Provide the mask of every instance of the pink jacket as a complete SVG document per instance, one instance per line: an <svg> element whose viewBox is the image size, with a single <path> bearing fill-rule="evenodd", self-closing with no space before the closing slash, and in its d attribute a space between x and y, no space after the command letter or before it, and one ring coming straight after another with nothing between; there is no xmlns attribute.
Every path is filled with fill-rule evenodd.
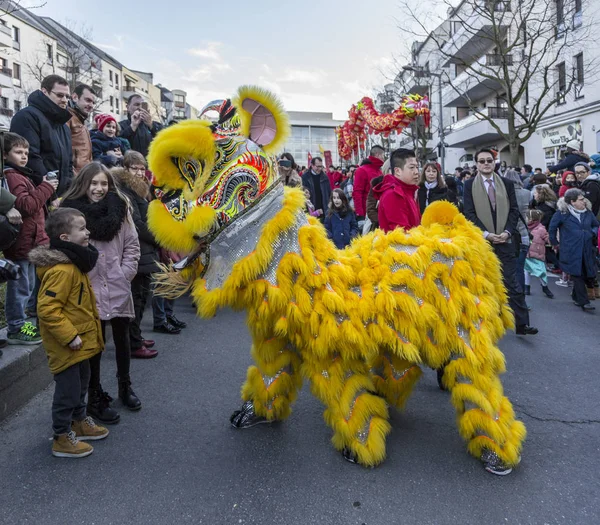
<svg viewBox="0 0 600 525"><path fill-rule="evenodd" d="M527 257L530 258L545 261L545 249L546 245L549 241L549 235L545 227L540 222L536 221L528 225L529 230L533 238L532 238Z"/></svg>
<svg viewBox="0 0 600 525"><path fill-rule="evenodd" d="M91 241L99 252L98 262L92 271L88 274L92 284L101 321L119 317L135 318L133 301L131 291L131 282L136 275L140 253L140 246L136 229L129 212L127 217L117 235L110 241Z"/></svg>

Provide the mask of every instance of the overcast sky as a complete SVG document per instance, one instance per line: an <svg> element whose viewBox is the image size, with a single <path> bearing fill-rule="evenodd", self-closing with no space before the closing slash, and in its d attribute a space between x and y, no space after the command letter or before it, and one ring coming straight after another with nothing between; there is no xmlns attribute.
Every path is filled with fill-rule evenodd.
<svg viewBox="0 0 600 525"><path fill-rule="evenodd" d="M389 81L379 71L389 71L393 55L401 55L410 45L396 27L400 14L397 0L352 0L254 1L158 0L47 0L46 5L34 11L63 23L68 19L77 25L85 24L91 30L94 42L131 69L154 72L154 81L172 89L184 89L193 105L200 108L210 100L231 96L239 84L258 84L281 94L287 110L333 111L335 118L345 119L350 105ZM31 5L36 0L26 0L23 5Z"/></svg>

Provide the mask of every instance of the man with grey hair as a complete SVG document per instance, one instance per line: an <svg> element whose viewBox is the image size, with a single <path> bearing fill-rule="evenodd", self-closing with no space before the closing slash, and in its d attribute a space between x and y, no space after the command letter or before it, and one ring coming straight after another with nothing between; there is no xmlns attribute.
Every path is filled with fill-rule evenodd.
<svg viewBox="0 0 600 525"><path fill-rule="evenodd" d="M580 189L584 192L585 196L590 202L592 206L592 213L597 217L600 210L600 174L591 173L591 168L589 164L585 162L578 162L574 168L575 175L580 184Z"/></svg>

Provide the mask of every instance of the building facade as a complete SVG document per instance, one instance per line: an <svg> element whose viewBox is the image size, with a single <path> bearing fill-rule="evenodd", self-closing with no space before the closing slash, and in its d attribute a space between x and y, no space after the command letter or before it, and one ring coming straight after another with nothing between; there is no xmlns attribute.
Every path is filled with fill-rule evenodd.
<svg viewBox="0 0 600 525"><path fill-rule="evenodd" d="M302 112L288 111L291 125L291 135L284 147L284 151L291 153L293 156L297 165L302 166L307 166L309 152L312 157L322 156L322 151L331 151L333 164L339 167L340 161L337 149L337 137L335 131L337 127L344 123L343 121L333 120L333 113L313 112Z"/></svg>
<svg viewBox="0 0 600 525"><path fill-rule="evenodd" d="M473 155L479 148L488 147L498 151L501 160L511 160L508 144L503 135L509 132L509 111L502 67L507 67L509 78L519 79L529 58L535 61L536 45L529 46L525 38L519 39L519 2L509 0L495 1L464 0L454 9L450 9L446 20L422 41L413 43L411 60L398 75L394 83L396 93L429 94L432 117L431 138L426 141L426 157L439 159L442 140L445 145L445 172L452 172L455 167L473 163ZM600 90L592 74L600 55L593 39L586 38L584 31L586 13L590 18L600 7L600 0L554 1L537 47L550 44L552 51L539 50L541 57L549 57L553 89L542 96L543 80L533 77L526 87L526 92L514 106L521 115L528 115L540 98L545 103L557 101L540 121L535 132L519 149L519 164L527 163L539 168L555 163L563 153L566 143L572 139L579 139L585 152L592 153L600 149ZM416 145L415 130L410 128L400 138L399 145L406 147ZM501 39L511 48L508 54L500 54L498 43ZM561 36L573 40L567 45L561 45ZM554 61L554 48L559 59Z"/></svg>

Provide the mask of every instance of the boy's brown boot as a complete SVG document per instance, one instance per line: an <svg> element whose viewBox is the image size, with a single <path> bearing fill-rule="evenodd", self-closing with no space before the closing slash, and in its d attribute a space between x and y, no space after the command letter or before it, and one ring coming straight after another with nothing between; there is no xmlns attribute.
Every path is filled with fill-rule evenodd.
<svg viewBox="0 0 600 525"><path fill-rule="evenodd" d="M110 432L106 428L96 424L94 420L89 415L85 419L78 421L73 421L71 426L78 440L82 441L95 440L100 440L106 438Z"/></svg>
<svg viewBox="0 0 600 525"><path fill-rule="evenodd" d="M93 451L93 447L86 443L79 441L73 431L72 431L66 434L61 434L54 437L52 448L52 455L56 457L79 458L89 456Z"/></svg>
<svg viewBox="0 0 600 525"><path fill-rule="evenodd" d="M588 299L591 301L596 299L594 288L587 288Z"/></svg>
<svg viewBox="0 0 600 525"><path fill-rule="evenodd" d="M594 287L594 294L596 299L600 299L600 287Z"/></svg>

